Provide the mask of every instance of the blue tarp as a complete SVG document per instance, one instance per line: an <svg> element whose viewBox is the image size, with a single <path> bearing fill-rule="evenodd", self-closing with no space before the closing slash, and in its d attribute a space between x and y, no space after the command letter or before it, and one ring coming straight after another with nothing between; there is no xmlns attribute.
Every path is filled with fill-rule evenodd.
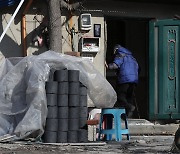
<svg viewBox="0 0 180 154"><path fill-rule="evenodd" d="M11 6L18 2L20 2L20 0L0 0L0 7L4 7Z"/></svg>

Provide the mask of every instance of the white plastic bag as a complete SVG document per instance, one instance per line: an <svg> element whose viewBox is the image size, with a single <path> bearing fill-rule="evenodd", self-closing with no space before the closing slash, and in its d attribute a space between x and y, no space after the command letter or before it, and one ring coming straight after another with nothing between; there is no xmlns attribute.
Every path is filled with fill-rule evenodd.
<svg viewBox="0 0 180 154"><path fill-rule="evenodd" d="M52 51L48 51L38 56L29 56L22 58L8 58L10 59L1 58L0 77L0 116L3 115L3 119L5 126L7 122L7 126L0 128L0 135L7 133L15 134L21 139L26 137L30 135L37 137L41 136L44 132L44 128L47 114L47 103L46 98L45 83L49 78L50 70L52 69L56 70L65 68L71 70L80 70L80 82L87 86L89 98L92 100L96 108L113 107L117 99L116 93L112 87L109 83L94 67L92 63L88 60L80 58L62 54Z"/></svg>

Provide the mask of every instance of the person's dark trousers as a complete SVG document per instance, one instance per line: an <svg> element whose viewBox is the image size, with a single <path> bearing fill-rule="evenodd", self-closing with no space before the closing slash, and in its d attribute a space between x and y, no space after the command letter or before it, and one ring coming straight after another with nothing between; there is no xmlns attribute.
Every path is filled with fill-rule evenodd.
<svg viewBox="0 0 180 154"><path fill-rule="evenodd" d="M134 98L134 91L136 87L136 84L134 83L126 83L122 84L118 84L117 91L116 90L117 94L117 101L115 105L115 107L124 107L126 110L127 115L131 112L135 110L134 101L133 102Z"/></svg>

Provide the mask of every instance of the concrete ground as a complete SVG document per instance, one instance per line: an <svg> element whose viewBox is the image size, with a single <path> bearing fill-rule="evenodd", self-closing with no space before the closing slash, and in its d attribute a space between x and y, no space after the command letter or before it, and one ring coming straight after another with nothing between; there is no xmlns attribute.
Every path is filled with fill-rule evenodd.
<svg viewBox="0 0 180 154"><path fill-rule="evenodd" d="M62 143L52 144L45 144L29 142L18 142L20 141L13 143L1 143L0 146L0 154L47 154L52 153L50 154L67 153L80 153L84 154L89 153L95 154L96 153L102 154L107 153L111 154L122 153L138 153L136 154L145 153L149 153L147 154L156 153L172 153L172 151L171 151L174 138L174 136L159 136L155 135L157 136L131 136L130 142L129 140L128 142L125 137L124 137L122 141L118 142L114 141L104 142L103 141L84 143L68 143L60 144Z"/></svg>
<svg viewBox="0 0 180 154"><path fill-rule="evenodd" d="M159 122L154 122L154 123L144 119L128 119L128 123L129 131L131 135L174 135L179 126L179 123L175 123L161 124L160 122L158 123Z"/></svg>
<svg viewBox="0 0 180 154"><path fill-rule="evenodd" d="M19 141L11 143L0 143L0 154L45 154L72 153L93 154L97 153L102 154L107 153L111 154L122 153L138 153L136 154L145 153L149 154L154 153L180 153L178 150L174 148L173 143L174 139L174 135L180 124L166 124L162 125L157 123L152 123L146 120L142 119L128 119L128 123L130 135L130 139L129 142L126 138L126 135L123 135L123 139L119 142L113 141L93 141L86 143L61 143L49 144L37 143L29 141Z"/></svg>

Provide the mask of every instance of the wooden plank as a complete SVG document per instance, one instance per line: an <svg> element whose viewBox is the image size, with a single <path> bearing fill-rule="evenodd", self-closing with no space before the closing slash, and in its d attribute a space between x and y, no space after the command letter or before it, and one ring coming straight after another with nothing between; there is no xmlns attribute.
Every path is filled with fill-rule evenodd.
<svg viewBox="0 0 180 154"><path fill-rule="evenodd" d="M66 52L63 54L66 54L72 56L80 57L80 52Z"/></svg>
<svg viewBox="0 0 180 154"><path fill-rule="evenodd" d="M99 124L99 120L95 120L93 119L91 120L87 120L87 125L95 125Z"/></svg>

